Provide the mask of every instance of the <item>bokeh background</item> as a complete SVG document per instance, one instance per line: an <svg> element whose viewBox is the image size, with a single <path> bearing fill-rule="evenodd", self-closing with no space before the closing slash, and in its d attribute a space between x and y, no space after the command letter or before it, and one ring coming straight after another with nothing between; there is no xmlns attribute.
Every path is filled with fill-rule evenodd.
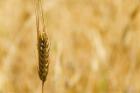
<svg viewBox="0 0 140 93"><path fill-rule="evenodd" d="M44 93L140 93L140 0L43 0L43 8L47 31L51 44L49 73L44 88ZM0 93L41 93L41 82L39 79L37 68L38 64L37 53L37 42L35 20L35 16L34 9L33 0L0 0Z"/></svg>

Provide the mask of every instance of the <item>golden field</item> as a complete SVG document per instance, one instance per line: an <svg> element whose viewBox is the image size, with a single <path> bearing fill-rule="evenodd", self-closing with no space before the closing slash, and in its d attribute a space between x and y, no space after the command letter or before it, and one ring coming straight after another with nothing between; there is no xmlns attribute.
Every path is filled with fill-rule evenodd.
<svg viewBox="0 0 140 93"><path fill-rule="evenodd" d="M49 36L50 44L50 62L49 73L44 88L44 93L140 93L140 0L43 0L43 8L47 32ZM37 42L34 7L33 0L0 0L0 93L41 93L41 82L38 75Z"/></svg>

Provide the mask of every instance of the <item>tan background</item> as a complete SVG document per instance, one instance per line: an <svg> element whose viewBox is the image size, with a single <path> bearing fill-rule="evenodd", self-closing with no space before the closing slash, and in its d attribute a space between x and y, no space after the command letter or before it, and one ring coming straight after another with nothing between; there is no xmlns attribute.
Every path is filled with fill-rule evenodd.
<svg viewBox="0 0 140 93"><path fill-rule="evenodd" d="M140 93L140 10L139 8L140 4L140 0L45 0L43 3L43 9L45 16L49 37L51 44L50 63L49 74L44 89L45 93ZM38 63L36 51L36 32L35 21L34 8L32 0L0 0L0 93L41 93L41 82L38 76L37 67Z"/></svg>

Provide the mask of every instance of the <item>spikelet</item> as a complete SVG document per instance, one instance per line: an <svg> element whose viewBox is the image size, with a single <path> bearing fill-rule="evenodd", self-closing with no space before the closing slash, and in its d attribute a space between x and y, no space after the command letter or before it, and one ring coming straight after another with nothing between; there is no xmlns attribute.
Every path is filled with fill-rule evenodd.
<svg viewBox="0 0 140 93"><path fill-rule="evenodd" d="M42 93L43 93L43 91L44 83L45 83L48 72L49 64L49 42L47 33L44 31L46 31L45 26L43 15L42 6L41 0L36 0L34 1L35 3L36 19L37 39L38 42L37 42L38 58L39 63L39 67L38 71L40 79L42 82Z"/></svg>

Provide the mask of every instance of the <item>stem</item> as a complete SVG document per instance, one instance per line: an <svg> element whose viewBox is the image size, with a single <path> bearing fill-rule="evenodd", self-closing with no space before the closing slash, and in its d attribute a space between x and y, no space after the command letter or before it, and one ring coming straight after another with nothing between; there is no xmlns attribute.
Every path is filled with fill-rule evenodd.
<svg viewBox="0 0 140 93"><path fill-rule="evenodd" d="M42 80L42 93L45 93L43 92L44 88L44 82Z"/></svg>

